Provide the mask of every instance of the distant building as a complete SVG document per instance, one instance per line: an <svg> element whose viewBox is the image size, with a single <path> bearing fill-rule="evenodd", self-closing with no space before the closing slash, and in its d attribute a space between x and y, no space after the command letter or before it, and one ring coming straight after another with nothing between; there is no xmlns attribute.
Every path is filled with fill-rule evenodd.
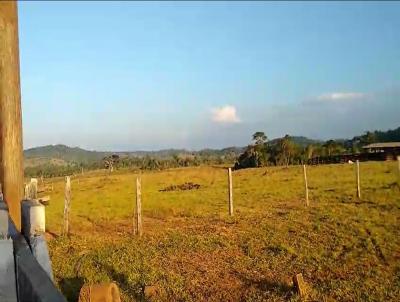
<svg viewBox="0 0 400 302"><path fill-rule="evenodd" d="M339 154L328 156L320 156L314 157L308 160L308 164L312 165L325 164L340 163L344 163L353 162L357 160L362 161L377 161L396 160L397 157L400 156L400 142L386 142L384 143L375 143L367 145L362 147L364 152L360 153L346 154Z"/></svg>
<svg viewBox="0 0 400 302"><path fill-rule="evenodd" d="M388 160L392 160L394 159L398 156L400 156L400 142L387 142L383 143L374 143L364 146L363 145L363 149L367 151L369 153L384 153L385 155L385 159Z"/></svg>

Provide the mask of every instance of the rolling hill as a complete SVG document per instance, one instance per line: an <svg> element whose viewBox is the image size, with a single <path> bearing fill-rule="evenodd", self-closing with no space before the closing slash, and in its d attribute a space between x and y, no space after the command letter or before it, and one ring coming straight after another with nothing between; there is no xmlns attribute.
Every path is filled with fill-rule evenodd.
<svg viewBox="0 0 400 302"><path fill-rule="evenodd" d="M112 152L90 151L77 147L71 147L60 144L57 145L49 145L28 149L24 151L25 167L31 167L48 164L57 165L67 165L72 163L83 164L90 164L102 160L103 158L112 154L116 154L122 157L137 157L141 158L147 156L155 158L165 159L180 155L220 156L231 154L239 155L245 149L241 147L232 147L221 149L205 149L198 151L191 151L183 149L167 149L155 151L143 151L121 152Z"/></svg>

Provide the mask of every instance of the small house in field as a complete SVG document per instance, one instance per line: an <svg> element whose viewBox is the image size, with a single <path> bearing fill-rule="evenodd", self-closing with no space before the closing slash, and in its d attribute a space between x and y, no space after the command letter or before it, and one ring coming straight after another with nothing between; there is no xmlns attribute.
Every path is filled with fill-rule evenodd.
<svg viewBox="0 0 400 302"><path fill-rule="evenodd" d="M392 160L396 159L397 156L400 156L400 142L385 142L383 143L374 143L364 146L363 145L363 149L369 153L379 153L384 154L385 159L388 160Z"/></svg>

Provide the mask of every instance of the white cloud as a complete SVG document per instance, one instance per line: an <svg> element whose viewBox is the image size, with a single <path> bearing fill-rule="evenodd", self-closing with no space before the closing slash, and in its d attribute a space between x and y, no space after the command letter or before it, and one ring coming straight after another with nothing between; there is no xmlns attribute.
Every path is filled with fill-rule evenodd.
<svg viewBox="0 0 400 302"><path fill-rule="evenodd" d="M215 108L212 109L212 119L214 122L223 123L237 123L241 121L237 115L237 112L235 107L230 105L226 105L226 106Z"/></svg>
<svg viewBox="0 0 400 302"><path fill-rule="evenodd" d="M332 92L334 93L329 93L323 94L317 97L318 100L323 101L346 101L351 100L362 99L366 97L366 95L365 93L355 92Z"/></svg>

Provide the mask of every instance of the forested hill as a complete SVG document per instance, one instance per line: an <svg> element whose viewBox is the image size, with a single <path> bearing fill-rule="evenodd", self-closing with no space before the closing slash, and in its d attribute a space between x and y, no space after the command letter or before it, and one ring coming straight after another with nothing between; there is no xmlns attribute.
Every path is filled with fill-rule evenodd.
<svg viewBox="0 0 400 302"><path fill-rule="evenodd" d="M56 159L61 160L66 162L70 162L87 163L95 161L100 160L109 153L105 152L91 151L85 150L78 147L69 147L65 145L57 144L59 145L50 145L32 148L24 151L24 155L25 159L33 159L37 158L48 159Z"/></svg>
<svg viewBox="0 0 400 302"><path fill-rule="evenodd" d="M50 145L32 148L24 151L25 160L28 166L34 166L37 164L51 163L60 165L70 163L78 163L88 164L102 160L105 157L114 154L116 154L122 157L137 157L142 158L147 156L152 158L165 159L183 155L200 156L224 156L228 154L232 156L237 156L244 151L244 147L231 147L220 149L205 149L198 151L191 151L183 149L167 149L155 151L143 151L121 152L112 152L90 151L77 147L69 147L65 145L57 144L59 145Z"/></svg>
<svg viewBox="0 0 400 302"><path fill-rule="evenodd" d="M354 137L353 140L365 141L365 140L369 142L367 143L380 142L399 142L400 140L400 127L397 128L392 130L382 131L377 130L370 132L372 131L368 131L363 135Z"/></svg>

